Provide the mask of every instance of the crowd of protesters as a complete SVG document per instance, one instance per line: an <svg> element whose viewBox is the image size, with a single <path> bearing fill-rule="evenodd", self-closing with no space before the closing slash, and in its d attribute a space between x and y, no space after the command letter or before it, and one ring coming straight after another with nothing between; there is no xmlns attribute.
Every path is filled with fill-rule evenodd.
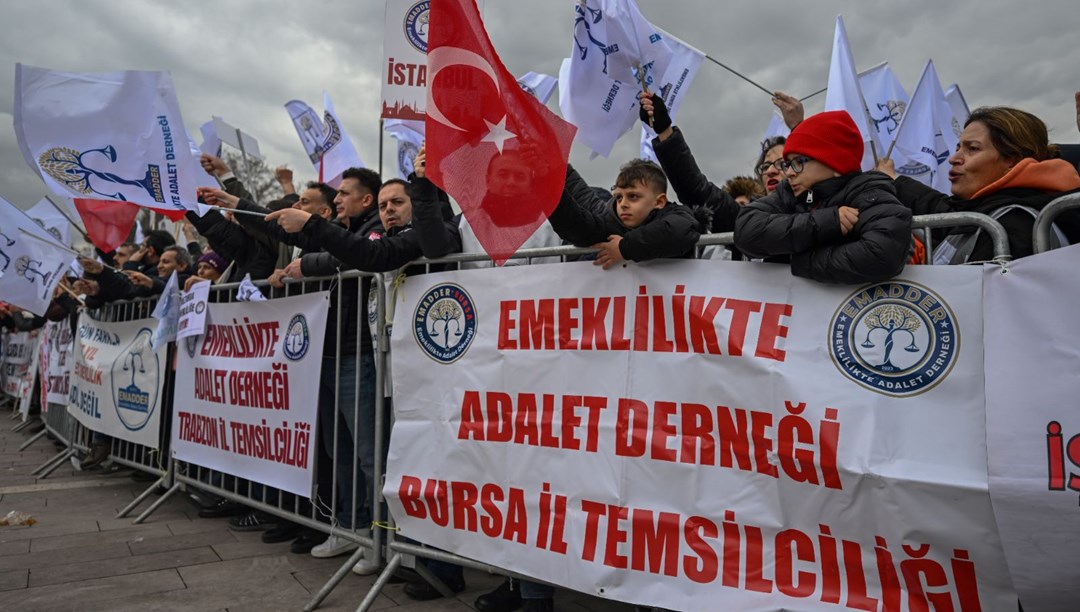
<svg viewBox="0 0 1080 612"><path fill-rule="evenodd" d="M1032 229L1036 215L1051 199L1080 189L1076 163L1063 160L1039 117L1008 107L978 108L969 117L949 163L952 194L939 193L909 177L897 177L890 161L884 159L876 170L862 172L863 139L851 117L841 110L805 117L797 100L778 92L774 100L792 131L789 137L764 141L752 169L754 176L735 176L721 185L710 181L694 159L686 135L673 124L660 96L641 93L641 118L659 134L652 143L659 164L637 158L621 166L612 191L589 186L571 166L558 206L525 247L571 244L595 249L594 263L605 269L650 259L695 257L700 235L734 231L734 246L717 250L723 258L789 266L792 274L825 283L856 284L889 280L912 263L958 264L991 260L993 247L987 235L963 228L938 229L933 238L940 251L933 262L920 261L920 241L912 232L912 215L971 210L989 215L1005 226L1014 259L1032 254ZM21 331L75 315L81 298L86 307L160 294L174 271L183 289L201 281L269 280L268 294L289 283L353 269L371 273L419 274L433 268L411 264L414 260L482 250L467 220L455 214L448 197L426 177L426 153L421 149L410 180L384 179L371 169L353 168L343 173L337 188L316 181L297 191L286 168L276 172L285 197L259 203L221 159L203 155L203 167L221 186L200 190L201 201L219 208L200 217L190 212L183 224L186 246L180 246L169 232L150 230L138 244L128 242L97 259L82 258L83 277L65 280L45 317L33 317L0 303L0 325ZM337 491L329 536L222 498L207 500L200 517L227 517L233 530L262 530L267 543L292 541L292 552L330 558L354 551L358 545L334 530L366 531L371 528L375 456L377 445L373 428L377 395L374 352L380 339L373 328L370 276L334 284L317 402L319 436L318 491ZM546 585L508 579L495 590L476 599L480 611L553 610L553 590ZM429 561L427 567L455 593L466 587L460 566ZM507 202L530 197L508 171L509 178L487 182ZM418 601L441 597L440 592L413 573L404 592ZM1066 214L1057 222L1059 240L1080 241L1080 215ZM108 442L97 436L82 469L107 464ZM508 151L487 170L499 174L502 165L527 174L529 168ZM366 555L352 571L371 575L381 568ZM679 201L668 199L668 183Z"/></svg>

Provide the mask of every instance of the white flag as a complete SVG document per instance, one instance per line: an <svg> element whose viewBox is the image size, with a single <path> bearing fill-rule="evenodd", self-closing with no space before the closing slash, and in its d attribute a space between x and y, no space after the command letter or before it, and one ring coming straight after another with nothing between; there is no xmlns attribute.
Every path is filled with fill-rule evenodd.
<svg viewBox="0 0 1080 612"><path fill-rule="evenodd" d="M60 243L66 246L71 247L71 223L67 217L55 207L51 201L43 197L39 202L26 211L26 215L42 227ZM67 198L62 201L69 206L69 214L78 219L78 213Z"/></svg>
<svg viewBox="0 0 1080 612"><path fill-rule="evenodd" d="M859 74L859 83L868 109L871 128L877 138L877 144L887 150L893 141L898 127L911 99L887 63L883 63ZM885 151L878 151L881 156Z"/></svg>
<svg viewBox="0 0 1080 612"><path fill-rule="evenodd" d="M943 193L950 193L951 187L948 177L949 166L948 159L957 146L958 138L952 129L953 114L937 76L932 60L928 60L911 98L911 102L896 134L895 147L910 160L927 168L921 174L913 177Z"/></svg>
<svg viewBox="0 0 1080 612"><path fill-rule="evenodd" d="M662 98L674 124L682 101L705 58L705 53L661 30L663 36L672 50L672 56L665 72L655 83L651 90ZM641 140L641 157L656 161L652 146L652 140L657 134L648 126L643 124Z"/></svg>
<svg viewBox="0 0 1080 612"><path fill-rule="evenodd" d="M319 174L320 180L336 188L340 183L342 174L347 168L364 166L355 148L345 132L334 111L329 94L324 91L324 105L325 111L322 118L307 104L298 100L293 100L285 104L303 145L315 169Z"/></svg>
<svg viewBox="0 0 1080 612"><path fill-rule="evenodd" d="M170 76L163 72L134 71L105 73L68 73L16 64L14 115L20 147L51 191L61 196L119 200L161 209L199 210L195 188L207 184L207 178L192 155Z"/></svg>
<svg viewBox="0 0 1080 612"><path fill-rule="evenodd" d="M530 71L516 80L522 89L539 100L541 104L546 105L554 91L558 83L558 79L550 75Z"/></svg>
<svg viewBox="0 0 1080 612"><path fill-rule="evenodd" d="M646 84L652 86L656 80L655 75L664 75L671 60L671 48L657 28L644 19L631 0L590 0L575 5L574 33L570 58L563 61L559 75L559 103L563 118L578 127L577 138L595 153L605 157L609 155L616 140L632 128L638 116L638 93L641 89L637 76L637 66L641 66Z"/></svg>
<svg viewBox="0 0 1080 612"><path fill-rule="evenodd" d="M399 175L401 179L406 179L414 170L413 161L424 141L425 129L425 122L419 121L392 119L386 119L384 123L384 129L390 136L396 140L398 145L397 152Z"/></svg>
<svg viewBox="0 0 1080 612"><path fill-rule="evenodd" d="M879 156L884 154L876 140L867 112L867 106L860 85L858 75L848 41L842 17L837 16L824 111L843 110L849 114L859 129L865 143L862 169L867 170L873 168L873 153L871 145L879 149Z"/></svg>
<svg viewBox="0 0 1080 612"><path fill-rule="evenodd" d="M24 215L8 202L0 197L0 289L0 294L6 302L13 304L40 316L44 315L51 301L57 285L62 279L72 258L73 252L61 246L43 229Z"/></svg>
<svg viewBox="0 0 1080 612"><path fill-rule="evenodd" d="M254 284L249 274L246 274L241 281L236 295L236 299L241 302L260 302L268 300Z"/></svg>
<svg viewBox="0 0 1080 612"><path fill-rule="evenodd" d="M770 121L764 134L763 141L779 137L786 137L791 134L791 129L788 128L781 115L775 112L774 111L771 115Z"/></svg>
<svg viewBox="0 0 1080 612"><path fill-rule="evenodd" d="M958 84L954 84L946 90L945 95L953 114L953 130L959 137L967 120L970 115L970 109L960 89Z"/></svg>
<svg viewBox="0 0 1080 612"><path fill-rule="evenodd" d="M159 321L151 340L151 346L156 349L167 343L176 340L180 308L180 292L177 273L174 269L167 282L163 292L160 296L151 316Z"/></svg>
<svg viewBox="0 0 1080 612"><path fill-rule="evenodd" d="M200 131L202 135L203 141L200 147L200 152L216 157L221 157L222 151L222 141L218 136L215 127L215 123L213 119L205 123L200 126Z"/></svg>

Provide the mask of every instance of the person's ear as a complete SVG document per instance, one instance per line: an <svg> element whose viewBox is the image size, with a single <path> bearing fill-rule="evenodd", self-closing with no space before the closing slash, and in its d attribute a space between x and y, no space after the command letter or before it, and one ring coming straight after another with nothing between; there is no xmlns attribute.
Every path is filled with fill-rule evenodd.
<svg viewBox="0 0 1080 612"><path fill-rule="evenodd" d="M665 207L668 201L667 198L666 193L660 193L657 198L654 209L660 209Z"/></svg>

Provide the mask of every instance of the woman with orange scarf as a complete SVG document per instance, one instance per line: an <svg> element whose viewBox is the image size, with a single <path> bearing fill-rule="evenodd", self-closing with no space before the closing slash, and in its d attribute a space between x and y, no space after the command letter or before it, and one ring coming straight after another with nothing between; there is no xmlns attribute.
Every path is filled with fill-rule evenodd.
<svg viewBox="0 0 1080 612"><path fill-rule="evenodd" d="M911 178L896 175L891 161L886 160L877 168L894 178L898 199L916 215L967 211L987 214L999 221L1008 232L1011 254L1014 259L1033 254L1033 225L1039 210L1064 193L1080 189L1080 177L1075 166L1059 158L1057 146L1049 144L1047 128L1042 120L1028 112L1006 107L981 107L972 112L959 139L957 150L949 159L952 196L947 196ZM986 233L968 228L954 228L935 235L934 264L956 264L991 260L993 255L992 241ZM1066 213L1055 223L1071 243L1080 242L1080 214Z"/></svg>

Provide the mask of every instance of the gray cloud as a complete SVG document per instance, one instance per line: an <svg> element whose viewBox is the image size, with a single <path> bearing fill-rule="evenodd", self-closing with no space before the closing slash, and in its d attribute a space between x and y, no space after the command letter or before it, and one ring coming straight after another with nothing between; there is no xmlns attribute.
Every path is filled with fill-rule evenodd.
<svg viewBox="0 0 1080 612"><path fill-rule="evenodd" d="M315 176L282 106L295 97L320 108L323 89L329 91L344 125L367 164L378 163L378 121L384 4L378 1L332 0L304 3L275 0L245 0L208 4L199 2L66 0L50 2L5 2L0 22L0 82L12 83L16 61L68 71L97 72L130 69L171 71L189 133L215 113L257 137L270 164L288 163L302 180ZM905 87L912 90L927 58L933 58L944 84L960 83L970 105L1005 104L1026 108L1044 119L1058 142L1077 142L1072 93L1079 87L1073 67L1080 65L1080 50L1071 42L1075 33L1074 4L1061 0L1022 4L1003 0L913 1L899 3L776 0L762 3L735 3L700 0L638 0L642 12L656 24L765 85L801 96L825 86L836 14L843 13L856 62L863 69L888 60ZM772 109L766 94L708 62L693 84L678 118L702 167L716 181L748 171ZM571 47L572 0L492 0L481 3L489 33L506 66L517 75L532 70L554 74ZM21 158L12 128L0 129L0 192L23 207L34 204L43 193L43 185ZM570 159L591 183L609 185L620 163L637 155L637 130L621 139L609 159L588 160L588 150L576 144ZM11 95L0 99L0 120L11 126ZM393 141L386 138L386 172L393 172ZM823 95L807 101L808 114L822 109Z"/></svg>

